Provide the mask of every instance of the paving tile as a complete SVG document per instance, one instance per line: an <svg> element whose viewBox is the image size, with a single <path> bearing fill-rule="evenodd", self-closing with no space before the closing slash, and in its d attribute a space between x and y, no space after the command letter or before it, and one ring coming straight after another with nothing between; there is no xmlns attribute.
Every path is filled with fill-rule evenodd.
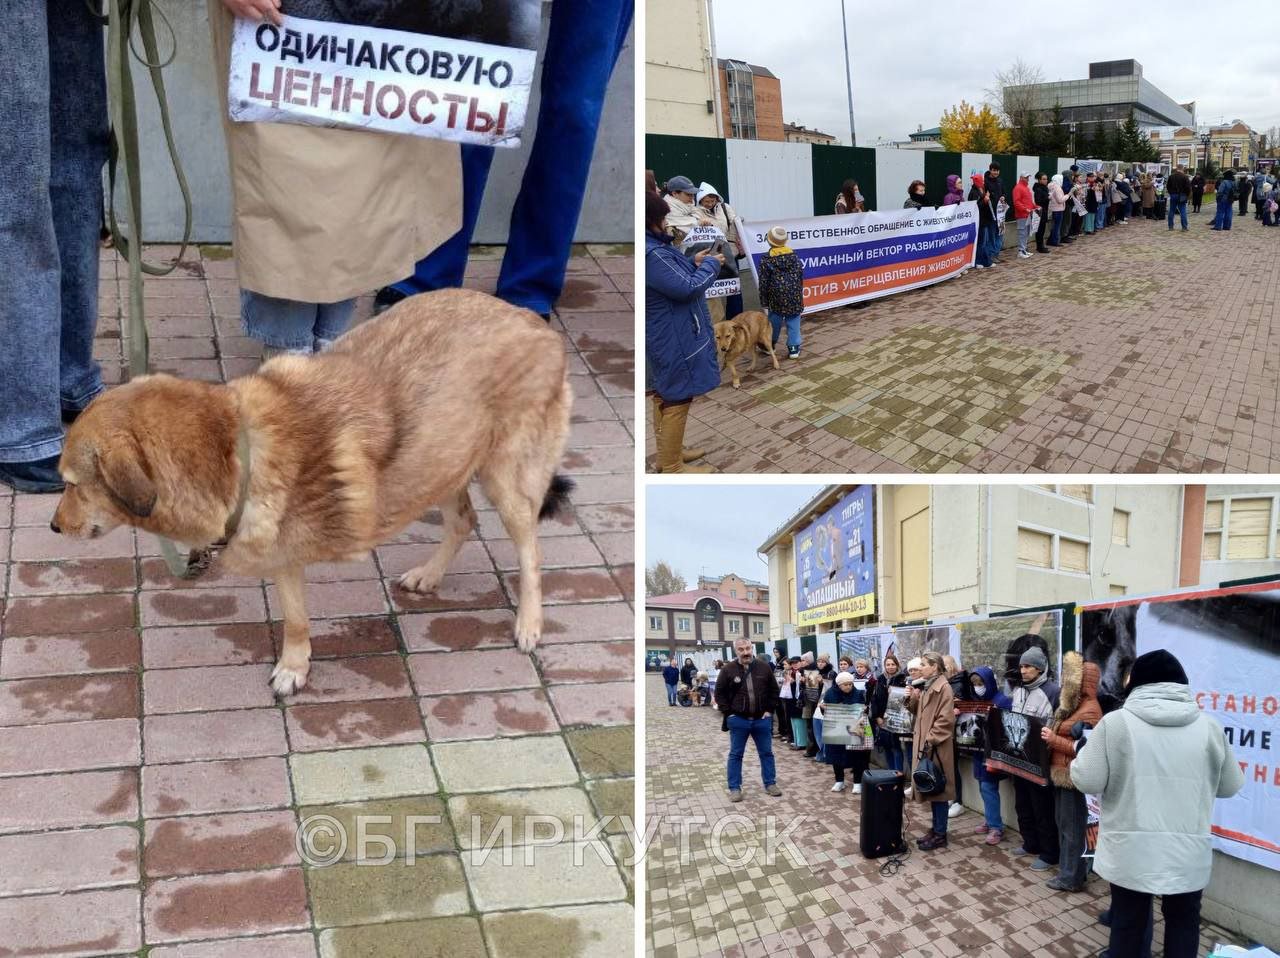
<svg viewBox="0 0 1280 958"><path fill-rule="evenodd" d="M549 692L553 706L562 725L608 725L635 724L634 691L633 682L591 685L561 686L551 688Z"/></svg>
<svg viewBox="0 0 1280 958"><path fill-rule="evenodd" d="M427 748L419 745L395 745L383 747L293 755L289 760L296 800L301 806L433 793L438 789Z"/></svg>
<svg viewBox="0 0 1280 958"><path fill-rule="evenodd" d="M292 799L286 759L280 756L164 765L147 765L142 770L143 813L149 818L162 816L257 810L289 805Z"/></svg>
<svg viewBox="0 0 1280 958"><path fill-rule="evenodd" d="M126 885L138 882L137 831L129 826L110 826L103 828L95 828L0 837L0 896L24 895L73 891Z"/></svg>
<svg viewBox="0 0 1280 958"><path fill-rule="evenodd" d="M543 605L613 601L627 598L607 570L599 568L551 570L542 574ZM520 573L504 573L503 580L514 605L519 594Z"/></svg>
<svg viewBox="0 0 1280 958"><path fill-rule="evenodd" d="M260 588L236 588L231 589L148 592L142 593L140 599L141 622L144 627L185 625L200 623L239 622L260 622L266 620L266 608Z"/></svg>
<svg viewBox="0 0 1280 958"><path fill-rule="evenodd" d="M140 716L137 674L120 672L91 675L31 678L0 682L0 726L36 725L69 722L115 719Z"/></svg>
<svg viewBox="0 0 1280 958"><path fill-rule="evenodd" d="M600 551L589 537L581 535L549 537L541 541L542 555L542 566L544 570L565 567L587 567L601 565L602 559ZM508 539L500 539L492 542L489 547L493 555L493 564L502 571L513 571L518 569L518 557L513 543Z"/></svg>
<svg viewBox="0 0 1280 958"><path fill-rule="evenodd" d="M635 524L635 516L634 505L627 503L602 504L584 505L575 510L584 529L593 534L603 532L634 532Z"/></svg>
<svg viewBox="0 0 1280 958"><path fill-rule="evenodd" d="M297 823L293 811L281 810L169 818L146 822L144 835L143 864L146 878L158 878L239 870L251 870L285 866L301 863L294 845Z"/></svg>
<svg viewBox="0 0 1280 958"><path fill-rule="evenodd" d="M605 842L575 849L573 843L567 842L554 846L528 847L504 862L502 854L492 854L480 861L478 856L468 856L464 861L468 882L479 910L487 911L622 900L628 894Z"/></svg>
<svg viewBox="0 0 1280 958"><path fill-rule="evenodd" d="M451 693L480 693L491 690L505 690L539 685L539 677L529 656L516 650L456 652L446 657L429 654L411 655L408 661L414 684L420 695L433 695Z"/></svg>
<svg viewBox="0 0 1280 958"><path fill-rule="evenodd" d="M408 611L439 611L453 609L485 609L506 607L508 603L497 577L490 573L462 573L458 574L446 574L436 592L430 596L409 592L396 585L390 587L389 592L394 606L398 609Z"/></svg>
<svg viewBox="0 0 1280 958"><path fill-rule="evenodd" d="M0 776L37 774L98 769L140 764L140 728L137 719L115 719L111 720L9 728L0 728Z"/></svg>
<svg viewBox="0 0 1280 958"><path fill-rule="evenodd" d="M444 802L436 796L416 796L331 805L309 806L299 809L299 817L306 835L314 835L314 850L326 859L333 855L338 860L382 861L389 855L405 858L456 850L456 844ZM316 834L310 830L320 828L322 822L325 830ZM377 840L373 836L384 838L391 844ZM362 835L374 840L366 840L362 847Z"/></svg>
<svg viewBox="0 0 1280 958"><path fill-rule="evenodd" d="M16 955L55 955L59 958L92 958L106 954L117 955L135 951L142 945L140 918L140 892L136 889L125 888L61 895L0 899L0 925L10 942L23 942L23 950L12 953Z"/></svg>
<svg viewBox="0 0 1280 958"><path fill-rule="evenodd" d="M126 594L55 596L32 598L17 598L9 600L3 623L5 639L24 636L71 634L119 630L134 627L134 596Z"/></svg>
<svg viewBox="0 0 1280 958"><path fill-rule="evenodd" d="M620 639L632 639L636 629L635 611L625 601L599 604L561 605L544 608L544 622L540 648L555 643L593 641Z"/></svg>
<svg viewBox="0 0 1280 958"><path fill-rule="evenodd" d="M576 834L586 834L599 820L585 792L578 788L548 788L543 789L491 792L451 797L449 801L449 816L461 847L465 849L481 849L501 835L501 847L532 844L548 841L555 835L555 826L549 819L557 820L563 835L571 838Z"/></svg>
<svg viewBox="0 0 1280 958"><path fill-rule="evenodd" d="M399 650L399 643L389 616L312 619L310 623L313 662L318 659L351 657ZM276 622L271 625L277 655L282 645L282 623Z"/></svg>
<svg viewBox="0 0 1280 958"><path fill-rule="evenodd" d="M517 736L557 731L557 724L544 689L536 689L496 692L483 695L450 695L421 699L421 707L431 741L436 742L504 736Z"/></svg>
<svg viewBox="0 0 1280 958"><path fill-rule="evenodd" d="M437 546L432 545L412 544L394 544L379 547L377 551L379 562L383 575L392 580L427 561ZM470 540L463 543L448 567L449 574L491 572L492 563L483 543L476 540Z"/></svg>
<svg viewBox="0 0 1280 958"><path fill-rule="evenodd" d="M24 494L13 498L12 526L29 526L48 527L53 517L58 504L62 498L60 494Z"/></svg>
<svg viewBox="0 0 1280 958"><path fill-rule="evenodd" d="M82 635L13 637L4 641L0 649L0 679L23 678L47 675L127 670L137 669L141 662L141 646L136 630L125 630Z"/></svg>
<svg viewBox="0 0 1280 958"><path fill-rule="evenodd" d="M578 775L562 739L556 736L443 743L431 747L444 790L452 794L479 791L572 784L577 782Z"/></svg>
<svg viewBox="0 0 1280 958"><path fill-rule="evenodd" d="M635 781L631 778L613 778L591 781L587 787L592 801L599 815L607 821L606 833L618 833L626 831L628 823L633 828L637 820L635 813Z"/></svg>
<svg viewBox="0 0 1280 958"><path fill-rule="evenodd" d="M321 958L487 958L484 941L475 917L452 917L376 925L357 926L322 930L319 937Z"/></svg>
<svg viewBox="0 0 1280 958"><path fill-rule="evenodd" d="M235 665L272 662L275 658L270 629L265 623L233 623L229 624L148 628L142 630L142 658L144 667L149 670L202 666Z"/></svg>
<svg viewBox="0 0 1280 958"><path fill-rule="evenodd" d="M13 565L9 583L10 596L50 594L76 594L127 591L135 589L137 585L135 562L132 557L64 560L60 562L20 562Z"/></svg>
<svg viewBox="0 0 1280 958"><path fill-rule="evenodd" d="M311 901L317 927L328 927L380 923L456 915L471 911L461 861L455 855L441 854L382 865L363 865L352 862L344 862L321 868L312 868L309 873Z"/></svg>
<svg viewBox="0 0 1280 958"><path fill-rule="evenodd" d="M307 893L301 868L285 868L276 870L219 874L155 881L146 888L143 907L148 944L293 930L308 927Z"/></svg>
<svg viewBox="0 0 1280 958"><path fill-rule="evenodd" d="M455 612L415 613L404 614L399 617L399 624L407 649L412 652L461 651L496 648L510 648L514 646L514 613L506 609Z"/></svg>
<svg viewBox="0 0 1280 958"><path fill-rule="evenodd" d="M286 710L286 722L293 751L309 751L426 741L426 737L417 703L412 697L355 702L330 702L292 706Z"/></svg>
<svg viewBox="0 0 1280 958"><path fill-rule="evenodd" d="M133 821L138 817L138 777L135 769L116 770L0 779L0 834Z"/></svg>
<svg viewBox="0 0 1280 958"><path fill-rule="evenodd" d="M535 655L544 680L549 684L561 684L582 682L629 681L636 671L634 642L629 641L553 645L537 649Z"/></svg>
<svg viewBox="0 0 1280 958"><path fill-rule="evenodd" d="M237 665L147 670L143 677L143 694L147 715L273 706L275 700L269 684L272 667L268 665Z"/></svg>
<svg viewBox="0 0 1280 958"><path fill-rule="evenodd" d="M567 731L565 737L583 775L588 778L635 774L634 747L636 743L636 728L628 725L604 728L580 728Z"/></svg>
<svg viewBox="0 0 1280 958"><path fill-rule="evenodd" d="M305 605L309 616L320 618L372 615L388 611L387 602L380 581L356 581L308 581L305 593ZM276 587L273 583L266 591L273 619L283 615Z"/></svg>
<svg viewBox="0 0 1280 958"><path fill-rule="evenodd" d="M308 933L293 933L263 937L234 939L155 947L149 951L148 958L315 958L317 952L314 938Z"/></svg>
<svg viewBox="0 0 1280 958"><path fill-rule="evenodd" d="M149 715L143 720L147 763L154 764L287 754L288 749L284 731L283 715L277 709L265 708L168 715Z"/></svg>
<svg viewBox="0 0 1280 958"><path fill-rule="evenodd" d="M616 903L506 912L484 915L482 919L486 937L490 944L492 958L557 958L567 955L596 958L615 958L629 953L634 946L635 911L631 904Z"/></svg>
<svg viewBox="0 0 1280 958"><path fill-rule="evenodd" d="M635 537L633 533L625 532L596 532L592 537L597 547L604 557L605 561L611 565L618 565L631 563L634 559L635 553Z"/></svg>
<svg viewBox="0 0 1280 958"><path fill-rule="evenodd" d="M29 561L129 557L133 556L135 550L133 530L127 527L120 527L100 538L88 540L77 540L53 532L46 524L39 526L15 529L13 534L11 560L16 561Z"/></svg>
<svg viewBox="0 0 1280 958"><path fill-rule="evenodd" d="M326 702L395 698L411 695L412 691L403 658L393 655L378 655L312 662L307 686L290 698L290 703Z"/></svg>
<svg viewBox="0 0 1280 958"><path fill-rule="evenodd" d="M239 588L256 588L261 586L262 580L253 577L238 575L232 572L222 563L215 560L204 573L193 579L174 578L164 559L155 554L159 551L153 540L142 545L150 556L139 560L139 575L141 588L145 590L187 590Z"/></svg>

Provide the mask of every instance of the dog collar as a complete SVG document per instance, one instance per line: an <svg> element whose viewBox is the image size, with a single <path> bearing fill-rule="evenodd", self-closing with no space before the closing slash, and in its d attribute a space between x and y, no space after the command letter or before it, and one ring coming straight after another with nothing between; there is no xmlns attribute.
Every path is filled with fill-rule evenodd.
<svg viewBox="0 0 1280 958"><path fill-rule="evenodd" d="M250 479L250 441L247 427L242 420L238 433L237 444L237 452L240 468L240 483L237 501L233 510L227 520L224 530L224 540L229 540L237 531L248 498Z"/></svg>

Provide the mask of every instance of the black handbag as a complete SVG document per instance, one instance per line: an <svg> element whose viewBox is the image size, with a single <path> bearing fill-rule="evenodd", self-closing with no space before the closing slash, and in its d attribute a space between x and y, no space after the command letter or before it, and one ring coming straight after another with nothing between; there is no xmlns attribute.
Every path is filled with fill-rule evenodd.
<svg viewBox="0 0 1280 958"><path fill-rule="evenodd" d="M946 789L947 783L945 772L936 760L936 746L931 746L928 754L922 749L911 777L918 794L925 797L941 793Z"/></svg>

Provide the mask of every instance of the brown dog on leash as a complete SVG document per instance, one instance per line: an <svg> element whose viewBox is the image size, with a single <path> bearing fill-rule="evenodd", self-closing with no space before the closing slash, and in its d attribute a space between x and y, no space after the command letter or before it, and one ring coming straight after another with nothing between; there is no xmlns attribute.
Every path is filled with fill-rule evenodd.
<svg viewBox="0 0 1280 958"><path fill-rule="evenodd" d="M760 311L746 311L729 320L716 324L715 335L722 369L727 366L731 371L733 388L740 388L740 381L736 366L736 360L745 353L750 353L749 373L755 371L757 360L757 346L765 350L772 360L774 369L780 368L772 343L771 325L766 314Z"/></svg>
<svg viewBox="0 0 1280 958"><path fill-rule="evenodd" d="M99 396L70 427L58 467L67 485L51 525L54 530L76 538L96 538L125 523L196 548L227 540L222 556L233 572L275 579L283 612L284 646L271 683L284 696L306 685L311 651L304 596L306 564L360 559L436 505L443 515L443 538L428 560L401 576L400 586L416 592L433 592L476 521L467 486L476 477L517 547L520 575L515 637L520 650L531 651L542 631L541 562L536 523L555 513L572 484L555 473L567 440L572 399L562 338L535 314L479 292L459 289L417 295L344 335L323 355L273 357L255 373L224 385L183 380L165 375L143 376Z"/></svg>

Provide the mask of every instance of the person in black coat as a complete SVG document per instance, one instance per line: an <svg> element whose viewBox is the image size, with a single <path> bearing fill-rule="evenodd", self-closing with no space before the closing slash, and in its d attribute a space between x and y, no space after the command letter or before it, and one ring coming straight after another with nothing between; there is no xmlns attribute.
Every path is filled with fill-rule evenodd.
<svg viewBox="0 0 1280 958"><path fill-rule="evenodd" d="M862 777L869 765L870 749L851 749L838 745L827 747L827 754L833 768L835 783L831 791L845 791L844 773L846 766L853 769L854 795L860 794ZM822 699L824 705L867 705L867 688L874 690L874 684L856 683L854 674L843 671L836 676L835 682Z"/></svg>
<svg viewBox="0 0 1280 958"><path fill-rule="evenodd" d="M904 759L901 743L897 736L884 728L884 717L887 710L888 693L891 686L902 688L906 688L906 676L896 655L890 653L885 655L883 663L883 674L876 680L872 693L869 711L869 715L875 728L879 744L885 753L886 764L889 769L901 771L904 766Z"/></svg>
<svg viewBox="0 0 1280 958"><path fill-rule="evenodd" d="M1206 181L1204 176L1198 171L1191 181L1191 201L1194 212L1199 212L1202 204L1205 190Z"/></svg>
<svg viewBox="0 0 1280 958"><path fill-rule="evenodd" d="M680 679L683 684L691 688L693 687L697 669L692 659L687 657L683 665L680 670Z"/></svg>
<svg viewBox="0 0 1280 958"><path fill-rule="evenodd" d="M1048 174L1044 172L1037 172L1032 189L1033 195L1039 213L1040 221L1035 234L1036 248L1038 253L1050 253L1049 248L1045 245L1044 238L1047 225L1049 221L1049 203Z"/></svg>

